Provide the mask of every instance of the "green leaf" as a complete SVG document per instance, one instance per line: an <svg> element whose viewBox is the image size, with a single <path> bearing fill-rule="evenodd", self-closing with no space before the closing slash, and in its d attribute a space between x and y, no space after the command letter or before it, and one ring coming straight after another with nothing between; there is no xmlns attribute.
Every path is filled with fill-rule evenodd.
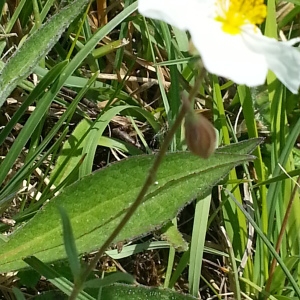
<svg viewBox="0 0 300 300"><path fill-rule="evenodd" d="M115 284L111 286L104 287L102 291L101 299L110 300L138 300L142 299L153 300L190 300L197 299L189 295L183 294L167 289L155 288L150 288L142 286L131 286L123 284Z"/></svg>
<svg viewBox="0 0 300 300"><path fill-rule="evenodd" d="M150 242L152 241L148 241L143 243L137 244L132 244L125 246L122 247L122 251L120 252L119 253L119 249L112 249L105 252L107 255L114 259L120 259L131 256L131 255L139 253L148 250L166 249L170 248L170 243L165 241L156 241Z"/></svg>
<svg viewBox="0 0 300 300"><path fill-rule="evenodd" d="M162 229L161 239L168 241L176 250L180 252L187 251L188 249L188 244L181 234L176 226L171 222L167 223Z"/></svg>
<svg viewBox="0 0 300 300"><path fill-rule="evenodd" d="M11 150L1 162L1 166L0 183L5 179L8 173L12 168L13 164L15 163L23 148L26 144L34 132L50 106L52 102L52 98L47 101L39 101L34 111L29 118L18 136L15 140L11 148ZM65 66L65 62L63 62L54 67L48 74L43 78L20 108L15 114L12 119L7 125L7 127L0 134L0 144L2 144L7 136L10 134L12 129L17 122L19 118L23 115L29 105L44 92L45 88L53 82L57 77L59 73Z"/></svg>
<svg viewBox="0 0 300 300"><path fill-rule="evenodd" d="M19 120L25 113L29 106L30 105L37 99L41 97L41 95L45 93L45 89L56 80L59 75L68 63L65 61L63 61L54 66L43 78L24 101L20 107L15 113L12 117L8 124L6 124L4 129L1 131L0 136L0 145L4 142L6 137L10 134L16 124ZM29 128L28 132L33 131L35 130ZM38 123L37 120L36 123Z"/></svg>
<svg viewBox="0 0 300 300"><path fill-rule="evenodd" d="M26 270L22 270L17 273L17 276L19 279L20 284L25 286L29 288L34 288L37 284L41 277L39 273L32 269L28 269Z"/></svg>
<svg viewBox="0 0 300 300"><path fill-rule="evenodd" d="M207 226L209 214L210 205L211 201L211 195L209 195L196 203L195 214L193 227L192 238L190 249L190 265L188 273L189 290L192 295L197 296L199 292L199 288L201 272L204 247L207 230Z"/></svg>
<svg viewBox="0 0 300 300"><path fill-rule="evenodd" d="M138 3L134 2L123 10L108 23L102 27L88 40L83 49L78 52L59 75L57 80L42 97L41 102L51 102L57 94L61 88L80 65L83 61L106 35L107 35L137 9ZM8 184L4 186L0 193L0 201L6 202L10 201L15 194L18 189L19 191L19 185L23 179L28 177L33 171L37 167L47 158L52 151L51 148L47 147L53 140L59 128L70 115L73 111L68 109L64 115L59 119L54 127L35 150L35 155L29 158L26 158L26 163L16 174ZM83 88L88 85L90 80L93 76L89 79L82 78L83 82L80 87ZM77 102L73 101L70 106L70 108L73 104L77 105ZM3 173L1 164L1 168L0 177ZM38 161L35 159L40 156ZM48 149L45 153L46 146ZM118 96L125 93L120 93ZM80 100L78 96L78 101ZM150 124L149 119L147 119Z"/></svg>
<svg viewBox="0 0 300 300"><path fill-rule="evenodd" d="M46 265L34 256L32 256L24 259L25 262L42 275L61 291L67 295L71 296L70 295L73 289L74 285L74 284L60 274L55 270ZM94 298L83 291L81 291L77 297L78 300L93 300L96 298Z"/></svg>
<svg viewBox="0 0 300 300"><path fill-rule="evenodd" d="M61 216L63 228L63 236L65 248L69 263L71 269L73 274L74 278L75 281L79 279L80 275L81 269L80 263L78 257L78 253L76 247L74 236L71 225L70 220L66 212L62 207L58 207Z"/></svg>
<svg viewBox="0 0 300 300"><path fill-rule="evenodd" d="M83 155L82 150L83 146L82 144L87 135L88 131L91 126L91 122L83 118L77 125L75 129L72 133L68 139L63 145L60 155L57 160L55 167L52 172L51 178L55 179L54 183L57 187L72 171L81 159ZM78 180L78 171L75 177Z"/></svg>
<svg viewBox="0 0 300 300"><path fill-rule="evenodd" d="M25 226L14 233L7 243L0 241L0 273L24 267L23 257L34 255L46 262L65 259L65 251L63 245L61 223L57 207L61 206L66 210L71 221L78 251L80 253L88 252L99 248L119 222L136 197L144 182L145 176L153 162L155 155L147 155L143 156L136 156L111 165L83 178L66 188L62 193L52 200ZM155 184L151 187L142 204L121 232L115 242L133 239L157 229L176 216L179 210L196 197L202 198L235 166L255 158L245 154L252 151L261 140L253 139L248 141L219 149L210 159L205 160L186 152L170 153L166 155L157 175Z"/></svg>
<svg viewBox="0 0 300 300"><path fill-rule="evenodd" d="M52 173L51 177L55 178L54 184L58 185L71 173L82 158L85 153L88 153L89 158L88 167L87 165L88 173L92 166L94 159L94 154L98 145L105 146L114 146L117 148L121 148L121 144L106 137L103 137L102 134L110 121L117 114L124 110L131 108L131 110L142 114L149 122L150 118L141 108L133 106L129 106L118 106L110 109L98 118L99 119L93 123L85 119L78 123L75 129L69 138L64 144L60 155L57 160L57 163ZM79 179L79 172L77 172L73 178ZM131 150L135 147L131 146ZM126 150L125 146L122 150Z"/></svg>
<svg viewBox="0 0 300 300"><path fill-rule="evenodd" d="M277 266L274 273L272 282L270 288L270 293L274 295L275 294L281 294L282 290L286 287L286 276L281 267ZM299 264L299 256L292 256L285 259L284 258L284 262L288 270L292 273L293 272L291 271L296 269L298 264Z"/></svg>
<svg viewBox="0 0 300 300"><path fill-rule="evenodd" d="M111 108L97 118L94 123L93 123L87 136L84 140L83 147L83 153L88 153L80 169L80 178L87 175L91 173L97 146L98 146L98 142L104 131L113 117L125 110L131 109L137 112L146 117L147 113L145 110L138 107L126 105L116 106ZM150 119L147 117L147 119L150 124Z"/></svg>
<svg viewBox="0 0 300 300"><path fill-rule="evenodd" d="M0 108L6 99L19 82L25 78L34 68L38 63L42 57L46 55L59 39L61 35L73 20L80 14L82 10L89 1L87 0L75 0L70 4L56 14L38 30L32 34L16 52L11 58L2 70L0 78Z"/></svg>
<svg viewBox="0 0 300 300"><path fill-rule="evenodd" d="M14 287L12 289L15 295L17 300L26 300L26 299L23 293L18 288Z"/></svg>
<svg viewBox="0 0 300 300"><path fill-rule="evenodd" d="M286 296L276 295L276 300L297 300L300 298L296 297Z"/></svg>
<svg viewBox="0 0 300 300"><path fill-rule="evenodd" d="M298 6L300 5L300 1L298 0L288 0L287 2L293 3L294 4Z"/></svg>

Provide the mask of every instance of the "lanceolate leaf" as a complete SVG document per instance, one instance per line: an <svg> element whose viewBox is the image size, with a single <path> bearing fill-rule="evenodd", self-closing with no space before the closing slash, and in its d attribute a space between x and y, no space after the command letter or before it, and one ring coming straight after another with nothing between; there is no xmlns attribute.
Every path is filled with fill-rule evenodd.
<svg viewBox="0 0 300 300"><path fill-rule="evenodd" d="M89 0L74 0L72 3L61 10L56 14L38 30L30 36L20 48L16 52L6 64L1 73L0 80L0 108L6 99L19 82L33 70L43 56L45 56L58 40L63 32L69 25L81 12Z"/></svg>
<svg viewBox="0 0 300 300"><path fill-rule="evenodd" d="M99 248L119 222L121 218L134 200L142 186L146 175L154 159L153 154L143 156L136 156L111 165L81 179L65 189L60 195L53 199L26 225L15 232L7 243L0 241L0 273L21 268L26 265L21 259L32 254L45 262L66 258L62 237L62 227L57 206L63 207L67 212L72 225L77 248L79 253L87 252ZM250 140L243 143L222 148L215 153L212 157L206 160L201 159L187 152L169 153L165 158L159 169L155 183L145 198L144 202L124 228L115 242L131 239L150 232L166 223L170 219L174 218L181 208L196 197L204 197L235 165L255 159L254 157L246 154L254 149L261 140Z"/></svg>

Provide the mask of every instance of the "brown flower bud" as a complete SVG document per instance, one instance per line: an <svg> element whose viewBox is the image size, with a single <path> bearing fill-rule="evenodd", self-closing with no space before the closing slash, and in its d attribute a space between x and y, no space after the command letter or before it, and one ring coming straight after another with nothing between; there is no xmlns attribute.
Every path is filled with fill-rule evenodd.
<svg viewBox="0 0 300 300"><path fill-rule="evenodd" d="M195 112L191 110L187 114L185 118L185 135L186 143L188 147L192 153L199 156L203 158L208 158L214 151L216 147L216 133L215 129L211 123L204 116L196 114Z"/></svg>

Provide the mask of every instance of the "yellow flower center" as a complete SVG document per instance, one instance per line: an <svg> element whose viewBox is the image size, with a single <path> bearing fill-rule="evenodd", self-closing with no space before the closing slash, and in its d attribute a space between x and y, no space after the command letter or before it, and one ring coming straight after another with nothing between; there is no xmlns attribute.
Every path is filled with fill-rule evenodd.
<svg viewBox="0 0 300 300"><path fill-rule="evenodd" d="M262 23L266 17L267 10L263 0L216 0L217 15L214 20L221 22L223 31L230 34L235 35L241 33L241 26L247 24L252 24L254 25Z"/></svg>

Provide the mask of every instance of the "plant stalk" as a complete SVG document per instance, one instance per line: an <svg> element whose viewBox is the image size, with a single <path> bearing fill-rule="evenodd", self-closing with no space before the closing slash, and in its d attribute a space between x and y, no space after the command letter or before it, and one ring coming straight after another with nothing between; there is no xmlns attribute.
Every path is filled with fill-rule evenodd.
<svg viewBox="0 0 300 300"><path fill-rule="evenodd" d="M149 171L148 175L145 181L143 186L134 202L130 207L125 215L118 225L104 243L89 264L82 274L79 282L75 282L72 292L69 299L74 300L78 297L77 296L82 289L84 283L88 276L95 267L99 260L106 250L112 243L135 212L139 206L142 202L147 192L150 187L155 181L156 175L159 167L177 130L180 126L186 114L187 110L187 106L183 103L175 120L175 121L166 135L160 150L156 156L152 166ZM205 70L206 69L202 68L189 95L188 99L190 103L192 103L199 90L201 84L205 74Z"/></svg>

